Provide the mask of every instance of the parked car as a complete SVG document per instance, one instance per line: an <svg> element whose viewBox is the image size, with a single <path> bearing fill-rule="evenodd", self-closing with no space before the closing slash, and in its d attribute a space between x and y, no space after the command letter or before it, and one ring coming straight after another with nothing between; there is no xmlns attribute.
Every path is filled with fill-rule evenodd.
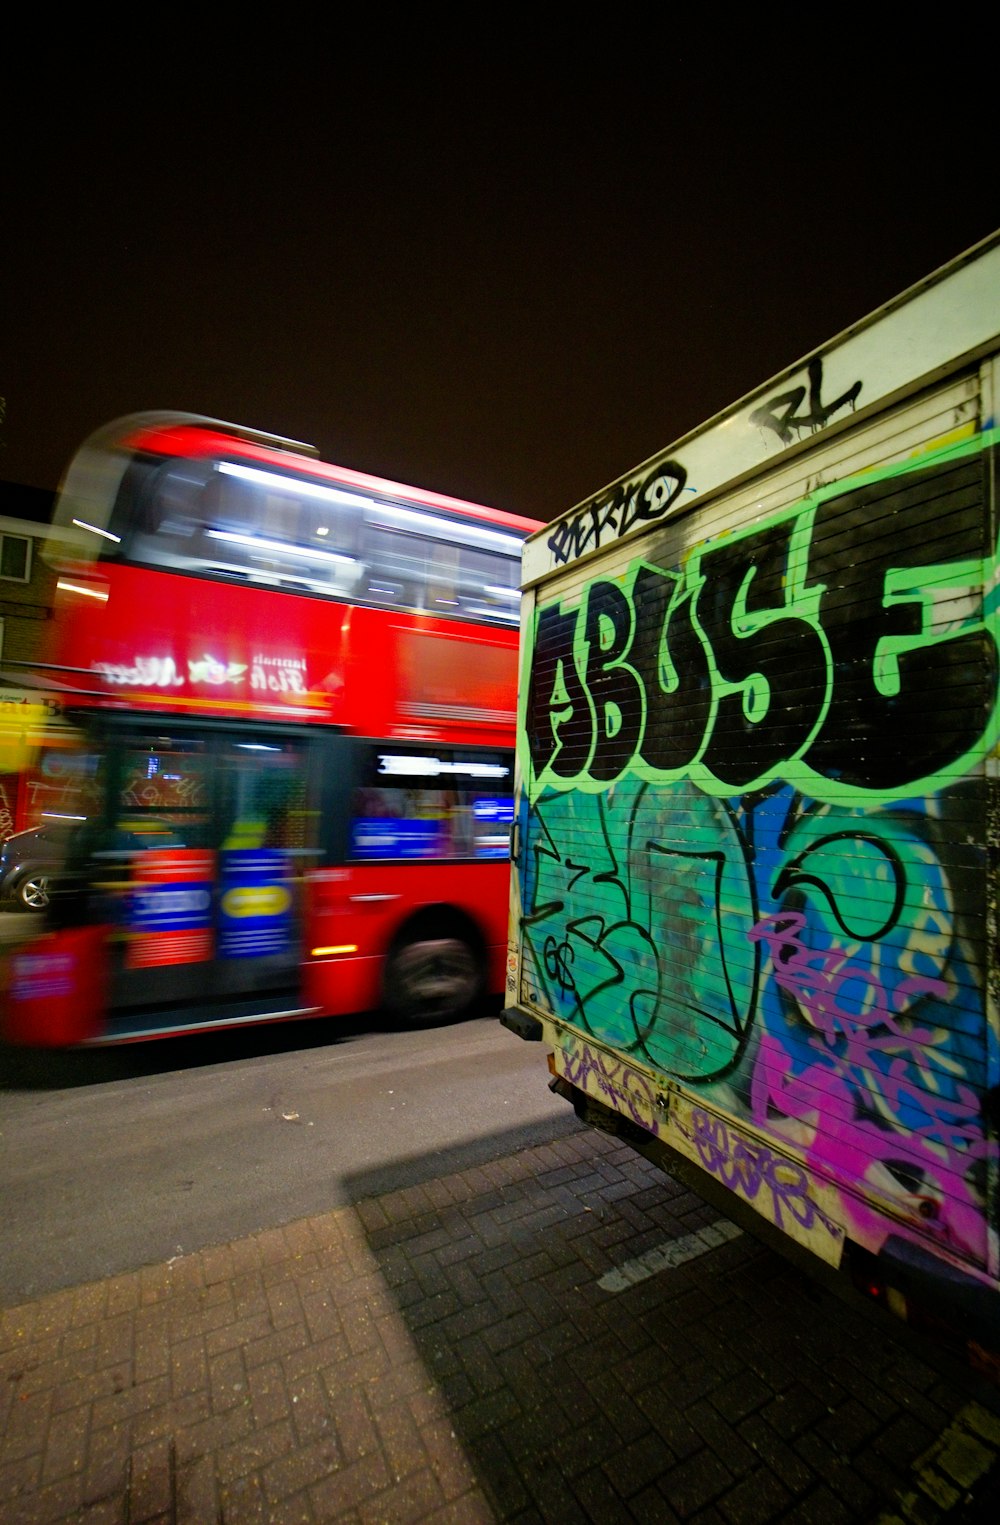
<svg viewBox="0 0 1000 1525"><path fill-rule="evenodd" d="M50 820L39 826L14 833L0 847L0 908L24 911L43 911L49 903L49 878L62 867L74 826L72 822Z"/></svg>

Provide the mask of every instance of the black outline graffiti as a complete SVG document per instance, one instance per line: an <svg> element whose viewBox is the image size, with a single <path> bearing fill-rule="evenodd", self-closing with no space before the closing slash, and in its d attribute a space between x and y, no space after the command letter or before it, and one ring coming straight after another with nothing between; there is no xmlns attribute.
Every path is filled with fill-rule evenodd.
<svg viewBox="0 0 1000 1525"><path fill-rule="evenodd" d="M666 993L668 975L657 939L648 879L654 861L685 860L706 870L713 886L714 939L720 950L725 999L718 1010L685 998L676 987L669 994L669 1001L691 1019L725 1035L733 1049L722 1065L704 1071L676 1065L671 1071L683 1079L722 1078L740 1063L756 1017L762 975L760 949L751 939L752 969L745 1007L742 1011L733 982L721 914L725 868L739 863L748 900L746 933L758 923L759 909L747 832L728 802L715 800L712 806L729 821L736 858L708 846L700 850L676 849L649 835L650 823L643 816L643 803L656 797L647 784L641 784L630 807L623 837L616 837L608 822L609 797L603 794L593 799L597 832L610 867L580 864L579 842L574 844L571 856L562 854L546 816L546 799L537 801L533 814L537 835L531 846L535 867L525 894L521 926L525 941L534 951L536 975L563 1001L572 1000L570 1020L591 1036L599 1036L592 1019L611 989L620 991L623 1017L632 1023L633 1037L618 1039L615 1045L655 1066L658 1062L649 1041ZM599 908L576 915L568 897L585 876L593 886L614 885L621 898L620 913ZM648 947L656 979L644 984L618 955L618 939L625 933ZM568 878L561 894L544 884L545 899L539 899L540 886L558 866ZM561 917L567 918L556 933L546 931L546 925ZM548 796L558 807L564 796ZM578 977L572 968L579 953Z"/></svg>
<svg viewBox="0 0 1000 1525"><path fill-rule="evenodd" d="M896 925L905 902L906 888L906 873L900 856L889 842L872 832L859 829L844 829L825 834L806 847L782 868L774 881L773 894L776 902L780 902L787 891L803 885L811 885L823 895L840 930L849 937L873 943L886 936ZM866 842L882 854L890 868L894 884L893 904L882 925L873 930L854 929L842 914L838 903L829 885L817 875L803 871L803 865L810 855L837 841Z"/></svg>
<svg viewBox="0 0 1000 1525"><path fill-rule="evenodd" d="M546 937L544 944L544 962L546 971L557 984L561 995L565 995L571 992L576 996L576 987L571 968L575 958L574 948L567 937L560 941L551 935Z"/></svg>
<svg viewBox="0 0 1000 1525"><path fill-rule="evenodd" d="M686 484L687 472L678 462L672 460L660 464L636 486L622 485L605 501L593 500L570 518L559 523L547 541L556 564L563 564L601 545L604 538L620 538L637 524L661 519L674 503Z"/></svg>
<svg viewBox="0 0 1000 1525"><path fill-rule="evenodd" d="M997 648L978 579L988 546L983 460L974 452L915 465L888 480L878 476L796 505L736 535L700 542L674 568L638 558L618 577L594 577L574 603L559 598L538 608L529 671L525 729L535 785L606 785L634 770L680 778L697 766L728 793L764 786L778 777L805 777L811 794L822 779L840 793L883 794L934 780L980 746L998 699ZM951 572L975 602L968 616L937 625L929 590ZM947 724L927 724L928 697L947 693Z"/></svg>
<svg viewBox="0 0 1000 1525"><path fill-rule="evenodd" d="M814 433L825 426L833 414L845 406L854 404L864 385L859 379L834 402L824 406L821 396L823 373L822 359L814 358L807 364L809 407L807 412L797 415L796 412L806 395L806 386L798 386L769 400L750 414L750 423L771 429L785 445L792 443L797 432L805 430Z"/></svg>

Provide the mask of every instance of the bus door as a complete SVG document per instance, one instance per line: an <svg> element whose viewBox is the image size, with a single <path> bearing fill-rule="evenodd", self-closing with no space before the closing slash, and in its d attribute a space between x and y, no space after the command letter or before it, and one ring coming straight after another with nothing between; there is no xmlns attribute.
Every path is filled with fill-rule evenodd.
<svg viewBox="0 0 1000 1525"><path fill-rule="evenodd" d="M318 812L314 807L316 786L308 739L239 730L169 729L152 719L112 735L104 759L107 772L105 815L95 835L91 858L94 893L104 906L93 910L110 926L112 1015L147 1007L192 1007L192 1021L208 1006L261 1005L279 995L296 995L302 978L302 879L315 854Z"/></svg>

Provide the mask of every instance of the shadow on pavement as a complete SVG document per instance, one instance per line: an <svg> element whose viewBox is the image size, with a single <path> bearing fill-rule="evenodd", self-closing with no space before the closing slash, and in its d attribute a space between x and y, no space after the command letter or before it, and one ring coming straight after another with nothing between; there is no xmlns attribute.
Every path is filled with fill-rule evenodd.
<svg viewBox="0 0 1000 1525"><path fill-rule="evenodd" d="M925 1345L887 1315L856 1311L748 1234L723 1237L713 1208L618 1141L583 1129L473 1168L453 1156L413 1163L412 1185L383 1195L378 1172L351 1178L350 1187L383 1281L412 1338L424 1382L431 1377L456 1435L498 1521L677 1521L876 1520L914 1487L914 1465L980 1399L997 1415L1000 1399L980 1378Z"/></svg>

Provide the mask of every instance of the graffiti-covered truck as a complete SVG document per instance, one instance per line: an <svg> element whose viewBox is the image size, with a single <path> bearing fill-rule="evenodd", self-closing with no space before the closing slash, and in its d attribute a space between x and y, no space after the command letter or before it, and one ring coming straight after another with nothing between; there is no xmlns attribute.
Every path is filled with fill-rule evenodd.
<svg viewBox="0 0 1000 1525"><path fill-rule="evenodd" d="M767 1238L880 1292L891 1307L953 1326L987 1359L1000 1347L998 1271L998 622L997 396L1000 391L1000 234L993 236L527 540L524 550L517 772L505 1026L549 1046L550 1083L588 1122L617 1131Z"/></svg>

